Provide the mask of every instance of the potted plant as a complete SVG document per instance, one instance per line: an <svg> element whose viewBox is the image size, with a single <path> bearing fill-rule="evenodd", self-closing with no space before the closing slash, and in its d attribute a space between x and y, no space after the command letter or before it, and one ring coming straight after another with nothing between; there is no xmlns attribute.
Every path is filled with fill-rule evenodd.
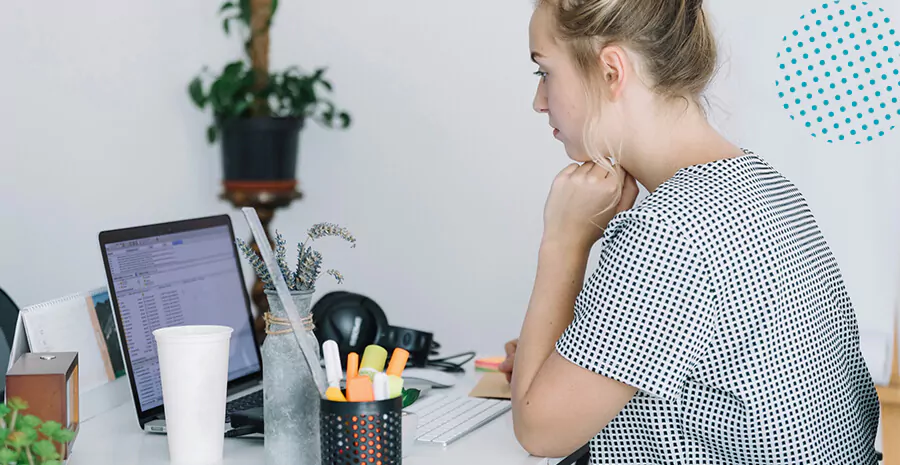
<svg viewBox="0 0 900 465"><path fill-rule="evenodd" d="M235 29L239 30L244 43L245 58L226 64L218 74L212 74L207 67L189 83L188 92L193 102L201 109L211 108L213 119L206 131L207 139L211 144L220 139L226 187L229 181L294 181L296 174L299 133L310 118L326 128L347 128L351 122L350 114L338 109L323 93L332 91L331 83L324 78L325 68L320 68L308 74L295 65L280 72L269 72L269 30L278 5L278 0L228 0L220 8L219 13L223 18L223 28L227 36Z"/></svg>
<svg viewBox="0 0 900 465"><path fill-rule="evenodd" d="M61 426L57 421L43 421L35 415L23 415L21 411L29 409L27 402L14 396L6 403L0 404L0 434L3 438L4 447L0 449L0 465L59 465L63 446L74 439L74 432Z"/></svg>
<svg viewBox="0 0 900 465"><path fill-rule="evenodd" d="M274 289L272 277L259 254L240 238L235 239L237 246L253 268L264 287L270 310L265 313L266 334L261 350L263 370L265 456L267 465L284 465L302 463L320 463L319 406L319 391L293 333L300 330L299 337L307 338L312 347L320 346L313 332L311 302L317 280L322 274L323 255L312 247L311 242L329 236L341 238L355 247L356 239L346 228L330 223L320 223L310 227L303 241L298 243L296 267L292 269L288 263L286 241L276 230L275 245L275 257L281 274L290 290L292 299L301 319L302 328L293 328L282 303ZM343 275L335 269L325 271L339 282L343 281Z"/></svg>

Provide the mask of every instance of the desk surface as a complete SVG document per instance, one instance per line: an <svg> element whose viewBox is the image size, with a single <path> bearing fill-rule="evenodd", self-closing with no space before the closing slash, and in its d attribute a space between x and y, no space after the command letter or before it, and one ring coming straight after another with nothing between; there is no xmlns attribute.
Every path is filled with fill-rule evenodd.
<svg viewBox="0 0 900 465"><path fill-rule="evenodd" d="M91 419L82 424L73 448L73 454L68 465L161 465L169 463L166 436L144 433L139 427L130 398L125 404ZM513 433L511 412L507 413L446 447L418 443L404 460L404 464L453 465L468 463L501 463L513 465L536 465L548 463L546 459L530 456L518 443ZM263 441L259 439L225 438L224 464L264 465ZM435 391L442 394L455 395L467 395L477 380L478 375L470 368L467 374L461 377L454 388Z"/></svg>

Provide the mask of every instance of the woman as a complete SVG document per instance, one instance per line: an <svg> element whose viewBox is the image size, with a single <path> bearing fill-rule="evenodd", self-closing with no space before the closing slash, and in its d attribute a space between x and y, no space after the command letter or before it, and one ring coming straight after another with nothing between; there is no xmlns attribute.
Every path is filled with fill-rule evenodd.
<svg viewBox="0 0 900 465"><path fill-rule="evenodd" d="M540 79L534 103L535 110L548 116L554 134L574 161L555 178L544 209L544 229L533 292L518 341L510 342L504 370L511 374L514 427L517 438L528 452L542 456L565 456L589 441L592 463L702 463L706 464L875 463L874 441L879 415L878 398L860 351L856 318L836 263L801 193L764 159L729 142L708 123L699 101L716 68L716 47L699 0L540 0L530 23L530 50ZM590 249L600 239L602 247L596 270L585 283L583 279ZM652 193L635 207L638 192L635 179Z"/></svg>

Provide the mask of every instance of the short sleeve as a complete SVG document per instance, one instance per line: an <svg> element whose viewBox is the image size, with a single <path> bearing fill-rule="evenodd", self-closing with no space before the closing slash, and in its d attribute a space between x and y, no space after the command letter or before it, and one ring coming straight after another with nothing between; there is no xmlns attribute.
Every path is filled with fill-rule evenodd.
<svg viewBox="0 0 900 465"><path fill-rule="evenodd" d="M703 255L689 241L660 220L646 215L623 217L621 213L610 224L603 237L599 266L585 284L576 302L575 318L557 342L556 349L561 356L575 364L648 393L672 401L680 396L686 380L709 344L714 321L712 298Z"/></svg>

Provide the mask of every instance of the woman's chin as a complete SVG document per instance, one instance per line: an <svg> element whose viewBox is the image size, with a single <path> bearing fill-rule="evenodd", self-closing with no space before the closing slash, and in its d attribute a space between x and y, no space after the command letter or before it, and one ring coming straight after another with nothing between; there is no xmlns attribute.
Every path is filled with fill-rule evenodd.
<svg viewBox="0 0 900 465"><path fill-rule="evenodd" d="M591 158L585 153L583 149L572 149L566 144L565 148L567 156L572 160L576 162L582 163L586 162L591 161Z"/></svg>

